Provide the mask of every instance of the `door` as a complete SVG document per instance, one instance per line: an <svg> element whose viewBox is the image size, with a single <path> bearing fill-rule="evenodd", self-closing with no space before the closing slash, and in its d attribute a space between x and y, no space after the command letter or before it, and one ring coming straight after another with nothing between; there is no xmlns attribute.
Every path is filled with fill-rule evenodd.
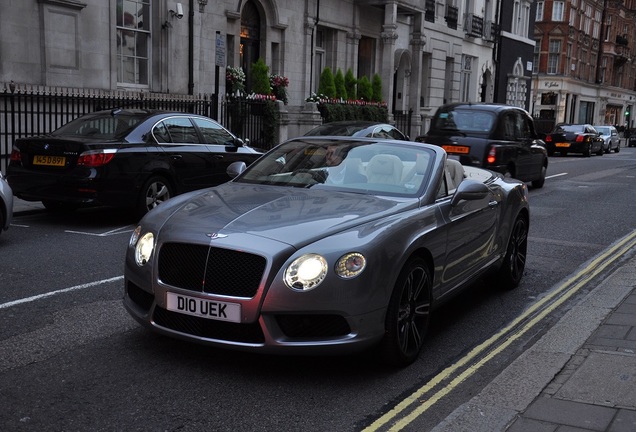
<svg viewBox="0 0 636 432"><path fill-rule="evenodd" d="M440 209L447 222L447 246L445 263L441 281L443 294L465 283L475 272L485 268L493 262L493 256L497 251L497 245L495 241L500 218L501 206L501 194L495 195L491 190L485 198L477 200L463 200L455 206L451 206L450 198L441 202Z"/></svg>
<svg viewBox="0 0 636 432"><path fill-rule="evenodd" d="M202 141L190 118L184 116L168 118L157 124L153 130L153 134L158 141L164 155L163 160L169 168L179 193L211 186L215 184L215 175L219 170L217 159Z"/></svg>

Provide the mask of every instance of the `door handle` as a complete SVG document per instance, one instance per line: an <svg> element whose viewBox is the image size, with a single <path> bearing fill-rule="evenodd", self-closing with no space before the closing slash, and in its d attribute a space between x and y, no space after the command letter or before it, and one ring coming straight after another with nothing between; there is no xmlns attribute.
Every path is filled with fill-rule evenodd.
<svg viewBox="0 0 636 432"><path fill-rule="evenodd" d="M178 154L176 154L171 156L171 159L175 160L179 160L182 159L182 155Z"/></svg>
<svg viewBox="0 0 636 432"><path fill-rule="evenodd" d="M493 208L499 205L499 203L500 202L492 200L494 201L490 201L488 205L491 208Z"/></svg>

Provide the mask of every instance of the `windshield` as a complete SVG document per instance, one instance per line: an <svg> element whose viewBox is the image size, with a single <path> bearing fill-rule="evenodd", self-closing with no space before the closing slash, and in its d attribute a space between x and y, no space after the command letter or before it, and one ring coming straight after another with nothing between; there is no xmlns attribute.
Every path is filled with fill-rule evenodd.
<svg viewBox="0 0 636 432"><path fill-rule="evenodd" d="M487 133L492 129L496 119L496 114L488 111L483 111L475 109L458 109L441 112L435 117L432 129L467 132L480 132Z"/></svg>
<svg viewBox="0 0 636 432"><path fill-rule="evenodd" d="M558 131L571 132L585 132L585 126L583 125L562 125L557 127L557 133Z"/></svg>
<svg viewBox="0 0 636 432"><path fill-rule="evenodd" d="M597 131L603 135L610 135L610 128L608 127L596 127Z"/></svg>
<svg viewBox="0 0 636 432"><path fill-rule="evenodd" d="M323 189L345 189L353 192L406 197L420 195L431 174L434 152L428 148L411 145L400 145L392 140L385 144L366 141L340 140L298 139L282 144L248 167L246 171L234 181L236 182Z"/></svg>
<svg viewBox="0 0 636 432"><path fill-rule="evenodd" d="M144 119L140 116L122 115L112 115L109 113L102 113L98 114L82 116L70 122L54 131L51 135L64 136L74 136L103 139L117 139L126 135L139 123Z"/></svg>

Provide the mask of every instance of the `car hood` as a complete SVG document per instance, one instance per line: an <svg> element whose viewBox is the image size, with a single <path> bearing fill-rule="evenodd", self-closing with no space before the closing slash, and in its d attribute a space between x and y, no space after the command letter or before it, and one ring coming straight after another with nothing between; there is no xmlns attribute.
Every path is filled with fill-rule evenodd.
<svg viewBox="0 0 636 432"><path fill-rule="evenodd" d="M331 234L419 206L417 199L401 200L340 191L243 184L230 182L219 186L176 197L146 215L146 219L162 225L161 230L173 233L177 231L188 237L188 233L224 234L241 233L271 239L291 245L298 248ZM170 205L173 200L179 201Z"/></svg>

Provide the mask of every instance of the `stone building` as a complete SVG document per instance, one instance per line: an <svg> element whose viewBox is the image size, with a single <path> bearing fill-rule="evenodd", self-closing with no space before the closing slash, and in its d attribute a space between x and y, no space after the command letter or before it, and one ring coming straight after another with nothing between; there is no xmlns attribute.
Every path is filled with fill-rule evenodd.
<svg viewBox="0 0 636 432"><path fill-rule="evenodd" d="M554 122L606 124L634 127L631 113L636 103L636 66L633 49L636 32L636 0L630 0L546 0L537 2L534 35L536 42L534 65L534 88L532 113L536 116Z"/></svg>
<svg viewBox="0 0 636 432"><path fill-rule="evenodd" d="M529 108L531 55L527 53L533 46L530 9L532 0L154 0L0 0L0 88L11 80L19 86L70 87L103 91L124 91L182 95L225 94L225 66L244 67L249 88L251 64L262 57L272 73L288 77L290 136L304 132L302 119L306 98L316 91L320 74L325 67L345 73L350 68L356 77L381 75L384 97L390 111L411 112L411 137L426 131L428 119L442 103L456 101L491 101L506 102ZM508 41L495 52L500 36ZM502 28L497 21L503 18L507 21Z"/></svg>

